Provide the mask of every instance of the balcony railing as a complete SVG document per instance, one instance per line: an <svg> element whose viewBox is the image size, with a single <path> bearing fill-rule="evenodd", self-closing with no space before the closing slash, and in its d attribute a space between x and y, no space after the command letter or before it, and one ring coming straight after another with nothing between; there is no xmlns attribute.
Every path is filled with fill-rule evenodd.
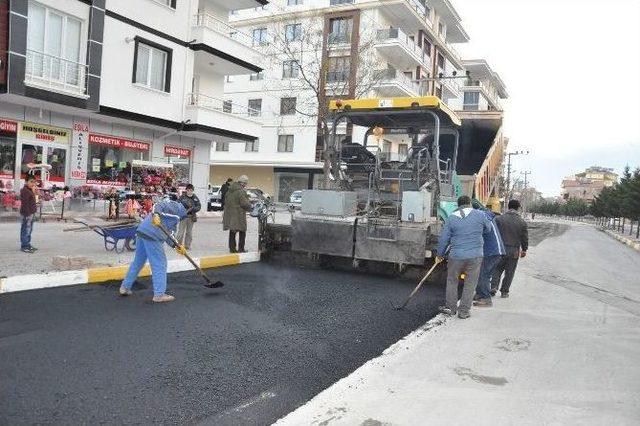
<svg viewBox="0 0 640 426"><path fill-rule="evenodd" d="M402 86L407 89L419 95L423 94L422 93L421 86L419 82L411 79L403 73L399 72L392 68L387 68L389 69L380 70L376 73L378 78L378 84L396 84Z"/></svg>
<svg viewBox="0 0 640 426"><path fill-rule="evenodd" d="M261 115L261 111L256 109L250 108L247 106L234 103L229 101L201 94L189 94L187 97L187 106L189 106L236 115L248 117L258 117Z"/></svg>
<svg viewBox="0 0 640 426"><path fill-rule="evenodd" d="M461 85L465 87L469 87L480 88L485 97L489 100L494 103L494 104L497 109L501 109L501 103L499 98L492 89L480 80L465 79Z"/></svg>
<svg viewBox="0 0 640 426"><path fill-rule="evenodd" d="M381 43L386 43L392 41L396 41L401 44L410 52L416 55L426 68L431 69L431 57L422 49L406 34L401 30L397 28L389 28L387 29L378 29L376 35L376 40Z"/></svg>
<svg viewBox="0 0 640 426"><path fill-rule="evenodd" d="M27 49L25 76L25 83L36 85L40 87L67 92L73 94L86 94L86 84L87 66L77 62L35 51Z"/></svg>
<svg viewBox="0 0 640 426"><path fill-rule="evenodd" d="M194 26L199 27L204 27L213 31L231 38L246 46L250 47L254 46L253 38L249 35L231 26L212 15L207 13L200 13L194 16Z"/></svg>

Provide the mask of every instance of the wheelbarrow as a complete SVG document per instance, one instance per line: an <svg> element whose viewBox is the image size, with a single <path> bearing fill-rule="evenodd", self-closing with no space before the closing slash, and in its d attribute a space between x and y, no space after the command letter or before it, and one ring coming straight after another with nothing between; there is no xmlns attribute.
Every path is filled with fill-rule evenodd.
<svg viewBox="0 0 640 426"><path fill-rule="evenodd" d="M76 219L74 222L81 223L99 235L103 237L105 249L108 251L114 251L117 253L121 253L126 250L131 251L135 251L136 230L137 232L138 222L131 222L120 224L114 224L107 226L91 225L81 220ZM78 230L76 229L68 229L71 230Z"/></svg>

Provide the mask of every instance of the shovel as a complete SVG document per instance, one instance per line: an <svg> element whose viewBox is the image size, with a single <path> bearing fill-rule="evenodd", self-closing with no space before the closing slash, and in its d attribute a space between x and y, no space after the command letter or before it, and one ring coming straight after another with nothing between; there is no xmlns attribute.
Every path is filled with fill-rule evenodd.
<svg viewBox="0 0 640 426"><path fill-rule="evenodd" d="M432 273L438 265L438 264L442 262L442 261L437 258L436 259L433 265L424 276L418 284L410 294L402 305L398 307L394 306L395 311L396 310L402 310L408 303L411 299L418 291L427 279Z"/></svg>

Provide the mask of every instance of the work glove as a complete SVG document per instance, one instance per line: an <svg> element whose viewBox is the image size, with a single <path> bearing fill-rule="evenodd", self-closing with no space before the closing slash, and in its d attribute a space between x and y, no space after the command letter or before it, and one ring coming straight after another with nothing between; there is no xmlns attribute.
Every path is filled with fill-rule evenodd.
<svg viewBox="0 0 640 426"><path fill-rule="evenodd" d="M157 227L159 227L161 224L161 219L159 215L160 214L153 214L152 219L152 224Z"/></svg>
<svg viewBox="0 0 640 426"><path fill-rule="evenodd" d="M175 247L175 251L181 255L186 255L187 251L184 245L178 245Z"/></svg>

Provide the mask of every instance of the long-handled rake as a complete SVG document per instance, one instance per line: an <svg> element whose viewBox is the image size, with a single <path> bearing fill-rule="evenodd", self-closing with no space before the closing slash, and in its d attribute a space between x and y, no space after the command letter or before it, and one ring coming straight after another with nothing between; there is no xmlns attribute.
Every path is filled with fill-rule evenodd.
<svg viewBox="0 0 640 426"><path fill-rule="evenodd" d="M395 305L394 308L396 310L402 310L409 302L412 298L418 291L435 269L442 260L437 257L433 265L423 277L419 283L409 295L405 301L402 305L397 307Z"/></svg>

